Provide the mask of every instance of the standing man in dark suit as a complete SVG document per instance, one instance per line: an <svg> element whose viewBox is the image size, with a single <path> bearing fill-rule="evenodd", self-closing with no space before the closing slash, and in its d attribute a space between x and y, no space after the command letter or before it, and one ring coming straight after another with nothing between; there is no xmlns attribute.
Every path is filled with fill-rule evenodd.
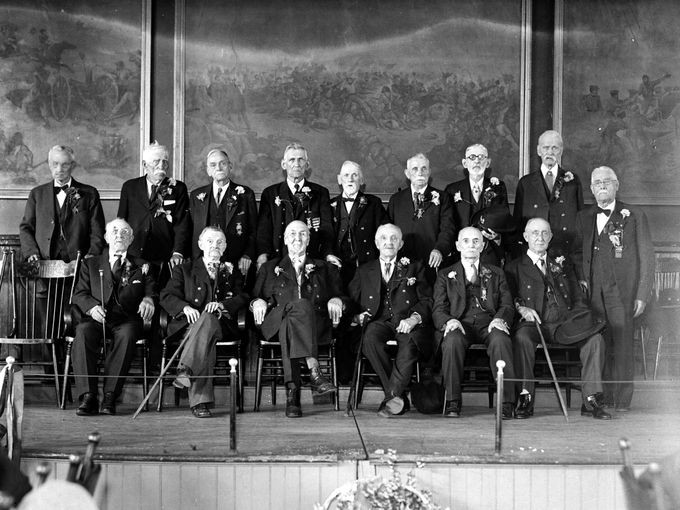
<svg viewBox="0 0 680 510"><path fill-rule="evenodd" d="M261 196L259 210L256 241L258 254L257 264L258 268L271 258L282 258L285 254L284 230L291 221L298 220L306 224L310 232L308 252L310 257L324 259L340 266L340 260L332 254L333 236L332 215L329 203L329 194L328 189L305 179L309 169L309 159L306 149L298 143L291 143L286 148L280 165L286 174L286 181L265 188Z"/></svg>
<svg viewBox="0 0 680 510"><path fill-rule="evenodd" d="M403 248L400 255L422 262L426 269L426 280L432 285L436 277L436 272L445 258L449 256L453 249L456 227L454 223L451 199L448 193L439 190L429 185L430 173L429 161L424 154L417 154L408 160L405 174L410 183L409 187L392 195L388 204L388 214L390 221L399 227L403 234Z"/></svg>
<svg viewBox="0 0 680 510"><path fill-rule="evenodd" d="M197 261L201 256L201 250L198 243L199 236L206 226L216 226L225 233L228 250L223 250L223 261L228 261L238 268L245 278L252 262L256 256L255 238L257 218L257 208L254 194L251 189L231 181L232 164L226 152L219 149L213 149L208 154L206 159L207 173L213 180L212 184L200 187L192 191L190 197L190 208L193 225L192 246L192 258Z"/></svg>
<svg viewBox="0 0 680 510"><path fill-rule="evenodd" d="M633 319L641 315L650 299L654 278L655 255L646 215L642 210L616 200L619 183L615 172L610 167L597 167L591 173L591 190L598 204L580 212L577 218L577 229L582 234L575 251L576 267L579 278L589 289L591 307L607 321L607 358L605 366L605 380L618 381L605 387L605 401L614 405L617 411L624 412L630 409L633 394L634 364L633 333Z"/></svg>
<svg viewBox="0 0 680 510"><path fill-rule="evenodd" d="M128 180L122 186L117 216L129 222L136 234L130 249L131 253L148 261L154 266L155 275L159 275L163 264L168 263L171 268L183 262L184 258L189 253L190 229L189 205L187 188L183 182L168 177L169 157L167 148L155 142L144 149L142 158L145 176ZM159 277L161 287L168 276Z"/></svg>
<svg viewBox="0 0 680 510"><path fill-rule="evenodd" d="M465 169L466 178L448 185L445 190L449 193L453 201L453 215L456 227L461 228L472 226L471 219L479 211L492 205L496 205L508 207L507 192L504 182L496 177L491 177L489 168L491 163L487 150L483 144L473 144L466 148L462 164Z"/></svg>
<svg viewBox="0 0 680 510"><path fill-rule="evenodd" d="M579 286L571 264L566 263L566 256L551 257L547 254L552 235L549 223L540 217L528 220L523 235L529 248L523 255L509 262L505 268L507 280L511 291L515 298L515 307L521 318L515 329L513 337L516 375L522 382L515 415L519 420L533 417L535 396L534 370L536 346L541 343L536 324L540 326L547 343L558 341L558 329L563 327L574 311L587 309L582 291ZM590 324L584 324L585 328L574 333L584 332L583 339L570 345L579 346L582 365L582 402L581 414L599 419L612 419L604 409L602 395L602 371L604 364L604 340L600 332L592 333L600 328L592 329Z"/></svg>
<svg viewBox="0 0 680 510"><path fill-rule="evenodd" d="M31 190L26 204L24 216L20 225L20 239L23 256L29 261L42 259L75 260L78 250L84 258L99 255L102 251L104 243L104 216L97 188L78 182L72 178L72 172L76 165L73 149L66 146L56 145L48 152L48 163L53 180Z"/></svg>
<svg viewBox="0 0 680 510"><path fill-rule="evenodd" d="M284 238L287 254L264 263L259 270L253 293L256 298L251 303L255 324L260 326L265 339L277 338L281 345L284 376L287 391L286 416L292 418L302 416L300 401L301 378L300 373L300 362L304 361L311 372L310 382L315 394L320 395L336 392L336 388L321 375L317 358L319 346L331 341L331 327L339 323L344 309L339 272L337 267L322 260L313 258L306 253L310 238L310 230L306 223L297 220L289 223L284 232Z"/></svg>
<svg viewBox="0 0 680 510"><path fill-rule="evenodd" d="M459 231L456 247L461 255L461 260L453 265L440 271L434 287L433 320L442 351L442 374L447 395L445 405L445 416L459 418L461 411L465 353L471 343L482 343L486 345L492 373L496 373L496 361L503 360L507 363L503 372L508 379L514 379L512 345L509 328L514 318L513 301L502 268L481 263L480 257L484 244L481 232L473 227L467 227ZM502 412L502 419L512 419L515 396L514 384L509 382L504 385Z"/></svg>
<svg viewBox="0 0 680 510"><path fill-rule="evenodd" d="M74 294L73 301L87 317L77 325L73 347L73 365L76 393L81 401L76 413L81 416L95 415L99 413L112 415L116 413L116 400L120 395L134 353L136 341L142 333L143 321L150 321L154 313L157 294L155 282L149 270L149 264L128 254L128 249L133 239L133 231L127 222L119 218L107 223L105 238L109 246L102 255L87 259L82 265ZM104 363L103 403L100 412L98 400L97 364L103 339L102 323L106 325L107 335L111 335L112 341ZM100 302L103 295L104 303Z"/></svg>
<svg viewBox="0 0 680 510"><path fill-rule="evenodd" d="M189 324L187 339L180 358L177 376L173 384L180 388L188 388L189 402L192 413L196 418L206 418L212 416L208 406L214 402L214 389L211 378L216 360L216 343L224 338L232 338L238 335L237 317L238 311L248 304L247 296L242 290L243 276L231 262L220 262L227 247L226 235L219 227L209 226L203 229L197 240L200 256L173 268L171 279L161 293L161 305L174 319L169 325L171 335Z"/></svg>
<svg viewBox="0 0 680 510"><path fill-rule="evenodd" d="M379 197L364 193L361 189L364 183L364 176L361 168L357 163L345 160L337 177L341 190L341 194L333 198L330 203L333 214L334 240L334 254L338 256L342 264L341 271L343 285L345 289L353 277L357 267L365 262L378 258L378 251L375 244L375 233L380 225L387 221L387 215Z"/></svg>
<svg viewBox="0 0 680 510"><path fill-rule="evenodd" d="M554 237L549 249L552 257L566 255L571 252L578 233L575 228L577 212L583 208L583 193L580 181L576 174L561 167L561 158L563 151L563 140L558 132L550 130L543 133L539 138L537 151L542 163L539 171L531 172L520 179L517 188L513 213L521 230L530 218L539 217L549 221Z"/></svg>
<svg viewBox="0 0 680 510"><path fill-rule="evenodd" d="M391 417L405 413L410 407L406 391L419 356L427 360L431 355L433 346L431 322L432 290L425 278L423 263L406 257L396 258L403 245L401 230L394 224L384 224L379 227L375 236L375 243L379 251L379 259L370 261L359 267L349 287L350 297L358 308L356 321L361 324L369 321L364 333L363 352L380 378L385 396L378 413L380 417ZM385 342L396 338L398 345L397 354L393 364Z"/></svg>

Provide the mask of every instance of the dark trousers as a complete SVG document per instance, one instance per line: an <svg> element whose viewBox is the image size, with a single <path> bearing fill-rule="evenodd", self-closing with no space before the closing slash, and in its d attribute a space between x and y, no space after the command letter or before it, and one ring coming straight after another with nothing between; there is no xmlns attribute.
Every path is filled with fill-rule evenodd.
<svg viewBox="0 0 680 510"><path fill-rule="evenodd" d="M118 322L110 321L106 326L107 333L112 339L107 350L107 355L104 361L104 375L103 393L113 392L116 397L121 393L134 353L136 340L141 336L142 328L141 318ZM98 395L98 378L97 363L100 356L103 338L102 325L94 320L87 318L76 327L75 339L72 350L73 368L74 372L76 395L80 396L87 391Z"/></svg>
<svg viewBox="0 0 680 510"><path fill-rule="evenodd" d="M366 328L363 346L363 352L380 379L384 391L387 397L400 396L404 393L408 386L419 356L418 343L425 343L420 337L430 335L431 331L420 326L413 329L410 334L397 333L391 322L377 320L370 323ZM393 363L386 344L388 340L396 339L398 346L397 354Z"/></svg>
<svg viewBox="0 0 680 510"><path fill-rule="evenodd" d="M214 388L211 376L213 375L216 357L216 343L224 338L225 334L234 336L236 332L228 323L227 319L219 319L214 315L203 311L198 319L186 332L187 339L180 358L180 363L190 369L194 377L191 378L192 383L188 391L190 407L203 403L209 403L214 402Z"/></svg>
<svg viewBox="0 0 680 510"><path fill-rule="evenodd" d="M634 389L634 367L633 312L632 308L625 305L614 282L598 282L594 278L591 299L591 305L594 312L606 319L608 328L605 334L606 350L606 356L604 368L604 392L605 402L613 403L618 406L628 407L631 403ZM614 381L607 385L606 381Z"/></svg>
<svg viewBox="0 0 680 510"><path fill-rule="evenodd" d="M510 337L505 333L495 328L488 332L488 319L475 323L466 321L462 323L466 332L465 336L459 329L447 334L442 340L441 346L442 354L442 374L447 395L446 400L461 400L464 371L464 364L467 348L474 343L483 343L487 348L487 353L489 357L491 370L494 376L497 372L496 363L499 359L505 361L504 378L511 379L515 378L513 363L512 343ZM515 383L507 380L504 384L503 395L503 402L515 402Z"/></svg>
<svg viewBox="0 0 680 510"><path fill-rule="evenodd" d="M534 322L522 322L515 332L513 349L515 356L515 368L517 376L521 381L520 389L525 389L533 394L535 386L534 375L534 370L536 354L536 347L541 343L539 334ZM582 401L586 402L587 397L603 391L602 380L602 373L604 365L605 344L602 335L598 333L583 341L572 345L579 348L579 353L582 366L581 374L582 384ZM551 340L545 327L541 329L547 341Z"/></svg>

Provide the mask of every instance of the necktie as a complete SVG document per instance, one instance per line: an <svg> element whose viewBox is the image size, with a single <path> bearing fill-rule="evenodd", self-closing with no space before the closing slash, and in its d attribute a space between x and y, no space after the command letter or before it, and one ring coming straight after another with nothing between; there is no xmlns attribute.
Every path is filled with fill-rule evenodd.
<svg viewBox="0 0 680 510"><path fill-rule="evenodd" d="M207 268L209 276L212 280L216 279L219 263L215 262L210 262L207 264Z"/></svg>
<svg viewBox="0 0 680 510"><path fill-rule="evenodd" d="M122 258L122 254L115 254L115 260L112 267L112 273L117 281L120 277L121 270L122 264L121 260Z"/></svg>
<svg viewBox="0 0 680 510"><path fill-rule="evenodd" d="M470 267L469 278L468 277L469 282L473 284L476 283L477 279L477 274L478 274L476 265L472 264Z"/></svg>
<svg viewBox="0 0 680 510"><path fill-rule="evenodd" d="M539 258L537 261L537 265L541 272L545 275L546 273L545 261L543 258Z"/></svg>
<svg viewBox="0 0 680 510"><path fill-rule="evenodd" d="M479 198L481 193L481 189L479 185L477 184L475 184L472 190L475 202L479 201Z"/></svg>
<svg viewBox="0 0 680 510"><path fill-rule="evenodd" d="M384 266L383 278L386 283L389 281L390 277L391 267L392 263L390 262L386 262L385 261Z"/></svg>
<svg viewBox="0 0 680 510"><path fill-rule="evenodd" d="M598 206L597 209L597 213L600 214L604 214L608 217L611 215L612 211L613 210L608 209L604 209Z"/></svg>
<svg viewBox="0 0 680 510"><path fill-rule="evenodd" d="M216 200L216 202L219 206L222 197L223 189L224 188L218 188Z"/></svg>
<svg viewBox="0 0 680 510"><path fill-rule="evenodd" d="M296 195L300 192L300 188L299 184L295 184L294 187L294 194Z"/></svg>
<svg viewBox="0 0 680 510"><path fill-rule="evenodd" d="M154 184L152 184L151 187L151 194L148 201L153 202L156 197L157 193L158 185Z"/></svg>
<svg viewBox="0 0 680 510"><path fill-rule="evenodd" d="M547 185L550 192L552 192L554 184L554 174L553 176L552 170L548 170L546 174L545 180Z"/></svg>

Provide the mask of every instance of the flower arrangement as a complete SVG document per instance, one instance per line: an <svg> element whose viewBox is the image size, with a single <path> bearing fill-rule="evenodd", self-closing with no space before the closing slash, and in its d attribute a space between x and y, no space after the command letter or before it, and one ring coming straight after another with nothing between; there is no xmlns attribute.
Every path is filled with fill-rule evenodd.
<svg viewBox="0 0 680 510"><path fill-rule="evenodd" d="M375 454L382 455L389 468L390 473L389 477L378 476L354 481L344 485L333 491L323 504L314 506L315 510L326 510L333 508L340 510L368 509L385 510L399 509L422 510L441 510L440 506L434 503L430 492L417 487L414 468L409 471L404 480L397 467L397 456L395 450L389 449L386 455L383 450L377 450ZM424 463L416 461L416 469L422 469Z"/></svg>
<svg viewBox="0 0 680 510"><path fill-rule="evenodd" d="M626 219L631 214L626 208L621 211L622 220L619 221L612 219L605 224L604 231L608 236L615 249L615 258L622 258L623 247L622 240ZM625 210L626 214L623 214Z"/></svg>

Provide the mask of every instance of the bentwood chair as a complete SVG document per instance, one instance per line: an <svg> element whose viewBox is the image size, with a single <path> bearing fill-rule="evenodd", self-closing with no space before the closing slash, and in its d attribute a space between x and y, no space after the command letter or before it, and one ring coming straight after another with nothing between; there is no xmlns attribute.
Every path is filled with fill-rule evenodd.
<svg viewBox="0 0 680 510"><path fill-rule="evenodd" d="M54 383L57 405L60 405L60 389L57 347L64 339L65 326L64 312L70 305L80 262L80 253L76 260L68 263L58 260L41 260L31 263L16 263L14 250L5 248L0 265L0 286L4 283L6 270L9 268L9 287L12 322L10 331L6 337L0 338L0 344L19 347L14 348L10 347L10 352L24 368L24 380L50 380ZM42 368L35 372L26 369L34 367Z"/></svg>

